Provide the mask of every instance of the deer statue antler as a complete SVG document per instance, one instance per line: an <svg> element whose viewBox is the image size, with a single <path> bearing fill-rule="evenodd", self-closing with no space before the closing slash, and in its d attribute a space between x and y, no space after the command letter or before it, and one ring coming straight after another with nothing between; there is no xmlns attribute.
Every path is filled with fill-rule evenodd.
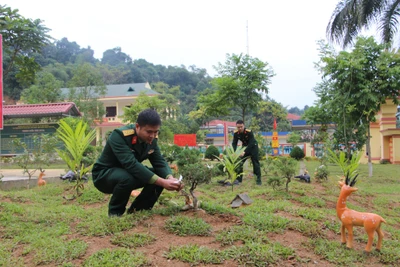
<svg viewBox="0 0 400 267"><path fill-rule="evenodd" d="M371 250L374 236L374 232L376 231L378 235L378 240L376 248L379 252L381 250L382 242L384 235L381 229L381 223L387 223L381 216L373 213L358 212L350 209L346 207L346 200L349 195L354 192L358 190L354 186L357 180L358 174L352 179L349 178L349 171L346 176L345 182L339 182L339 186L341 189L336 208L338 217L341 221L341 242L349 248L353 248L353 226L363 226L368 235L368 242L366 246L365 250L368 254ZM346 228L348 233L348 239L346 244Z"/></svg>

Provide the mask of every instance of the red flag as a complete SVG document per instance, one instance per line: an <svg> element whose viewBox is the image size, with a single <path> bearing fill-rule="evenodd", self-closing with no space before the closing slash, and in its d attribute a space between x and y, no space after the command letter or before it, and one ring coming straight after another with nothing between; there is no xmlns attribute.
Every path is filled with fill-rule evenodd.
<svg viewBox="0 0 400 267"><path fill-rule="evenodd" d="M273 130L276 131L277 127L276 118L274 118Z"/></svg>

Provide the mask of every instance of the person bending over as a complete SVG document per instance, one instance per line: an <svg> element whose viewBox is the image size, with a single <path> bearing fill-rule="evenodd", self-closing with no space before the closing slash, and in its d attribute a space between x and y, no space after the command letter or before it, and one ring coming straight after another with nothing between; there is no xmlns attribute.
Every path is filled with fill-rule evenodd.
<svg viewBox="0 0 400 267"><path fill-rule="evenodd" d="M93 183L98 190L107 194L113 194L109 202L108 211L108 216L121 216L125 213L132 189L143 188L141 192L135 199L126 213L132 213L136 211L152 209L158 199L164 188L170 191L178 191L183 188L183 184L172 176L172 172L166 161L162 156L157 141L158 135L161 124L161 120L159 114L155 111L151 109L146 109L139 113L136 123L127 125L115 130L111 133L101 154L95 163L92 170ZM153 167L149 168L141 163L147 158Z"/></svg>

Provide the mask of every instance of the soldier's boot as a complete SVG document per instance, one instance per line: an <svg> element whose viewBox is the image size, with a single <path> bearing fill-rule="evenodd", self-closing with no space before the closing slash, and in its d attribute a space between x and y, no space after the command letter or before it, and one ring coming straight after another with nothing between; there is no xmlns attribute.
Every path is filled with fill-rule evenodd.
<svg viewBox="0 0 400 267"><path fill-rule="evenodd" d="M258 185L262 185L261 176L257 176L256 183Z"/></svg>
<svg viewBox="0 0 400 267"><path fill-rule="evenodd" d="M162 186L158 186L153 184L149 184L145 185L141 192L135 199L131 205L127 212L129 214L133 213L136 211L147 210L151 210L161 194L163 190Z"/></svg>

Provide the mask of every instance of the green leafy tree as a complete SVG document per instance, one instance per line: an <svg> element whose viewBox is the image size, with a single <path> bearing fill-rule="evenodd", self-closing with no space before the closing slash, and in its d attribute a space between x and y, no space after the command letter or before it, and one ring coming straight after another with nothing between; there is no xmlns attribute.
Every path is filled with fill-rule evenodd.
<svg viewBox="0 0 400 267"><path fill-rule="evenodd" d="M273 160L271 165L272 169L272 170L268 172L272 174L268 178L267 183L275 188L279 187L284 179L285 181L285 189L287 193L289 190L289 184L294 176L298 168L298 163L295 159L287 157L278 157Z"/></svg>
<svg viewBox="0 0 400 267"><path fill-rule="evenodd" d="M188 201L186 201L190 208L192 208L195 210L199 209L199 202L194 192L198 185L210 182L213 175L213 169L202 163L198 161L197 163L186 164L180 167L179 171L183 178L184 183L190 186L189 192L192 199ZM180 192L186 197L190 196L183 190ZM188 203L194 203L191 205Z"/></svg>
<svg viewBox="0 0 400 267"><path fill-rule="evenodd" d="M393 0L386 1L366 0L359 0L355 1L341 0L337 5L332 15L329 23L327 27L327 35L330 40L339 43L344 47L350 45L361 32L363 29L367 29L372 25L378 24L378 30L385 44L386 43L391 43L399 27L400 11L400 2Z"/></svg>
<svg viewBox="0 0 400 267"><path fill-rule="evenodd" d="M37 73L34 85L33 85L28 88L23 90L21 96L21 100L25 103L29 104L46 103L54 103L62 100L62 94L61 89L63 85L63 82L56 79L52 73L42 71Z"/></svg>
<svg viewBox="0 0 400 267"><path fill-rule="evenodd" d="M179 101L178 97L180 93L180 87L178 86L171 87L168 85L162 82L158 82L154 84L152 84L152 89L161 94L157 96L160 100L161 100L165 101L166 105L166 116L169 118L177 118L179 113Z"/></svg>
<svg viewBox="0 0 400 267"><path fill-rule="evenodd" d="M190 149L187 147L178 154L177 159L177 164L179 168L179 172L182 176L185 184L190 186L189 193L190 191L190 196L185 190L181 190L181 194L186 197L186 203L189 208L198 209L199 207L199 203L194 193L194 189L195 190L199 184L207 183L212 179L213 170L207 166L201 163L200 151L195 149Z"/></svg>
<svg viewBox="0 0 400 267"><path fill-rule="evenodd" d="M220 109L221 115L226 115L227 107L238 107L240 110L240 115L244 122L245 120L245 116L250 112L258 107L260 102L262 99L262 94L268 94L268 87L274 74L273 70L269 67L268 63L252 57L248 55L242 55L228 54L224 64L219 63L216 67L218 73L217 77L213 79L212 83L216 90L213 94L207 97L201 105L205 105L205 111L208 108L216 109L216 108Z"/></svg>
<svg viewBox="0 0 400 267"><path fill-rule="evenodd" d="M292 148L296 147L296 145L300 142L301 138L300 134L296 132L291 132L288 137L287 140L287 142L291 144L294 147Z"/></svg>
<svg viewBox="0 0 400 267"><path fill-rule="evenodd" d="M304 151L299 147L298 146L294 146L290 153L290 157L293 158L297 160L299 160L305 157Z"/></svg>
<svg viewBox="0 0 400 267"><path fill-rule="evenodd" d="M369 175L372 176L372 168L370 148L370 139L369 124L375 121L375 116L379 112L381 105L390 99L393 103L398 104L400 81L400 56L396 53L385 50L383 45L378 45L372 37L368 38L358 38L354 48L352 52L342 51L337 54L327 45L321 44L321 59L318 65L319 69L323 75L323 81L317 86L315 90L321 104L328 109L328 114L332 114L332 120L338 125L338 129L334 135L337 143L346 145L348 156L351 154L350 145L353 144L360 150L366 143L369 160Z"/></svg>
<svg viewBox="0 0 400 267"><path fill-rule="evenodd" d="M135 104L129 107L125 107L124 110L123 121L125 122L129 122L133 123L137 121L136 120L139 114L142 110L150 108L156 110L160 115L160 116L163 120L166 119L167 115L165 111L166 106L167 106L165 101L157 97L147 95L143 92L142 91L135 101Z"/></svg>
<svg viewBox="0 0 400 267"><path fill-rule="evenodd" d="M183 148L176 145L165 144L161 144L160 147L160 149L162 153L162 155L168 163L172 163L178 159L178 155L182 152Z"/></svg>
<svg viewBox="0 0 400 267"><path fill-rule="evenodd" d="M92 65L88 63L83 64L78 66L73 70L73 75L69 83L69 92L67 97L69 101L74 102L82 113L84 118L89 122L103 117L105 113L105 109L103 104L97 100L98 98L105 95L106 91L106 87L102 79L101 73L97 68Z"/></svg>
<svg viewBox="0 0 400 267"><path fill-rule="evenodd" d="M274 100L262 100L259 104L259 106L253 114L259 121L260 130L270 132L268 131L273 131L273 127L274 119L276 119L277 123L277 131L291 131L291 126L287 118L288 114L285 107L280 103L279 103Z"/></svg>
<svg viewBox="0 0 400 267"><path fill-rule="evenodd" d="M32 141L30 145L20 139L15 139L12 141L14 146L16 150L22 150L23 152L15 157L14 160L18 166L22 168L24 173L28 174L28 189L30 184L31 178L37 170L43 171L45 167L50 165L55 153L55 149L58 143L58 139L54 135L45 134L41 135L32 135Z"/></svg>
<svg viewBox="0 0 400 267"><path fill-rule="evenodd" d="M103 56L101 60L102 64L104 64L112 66L124 65L128 65L132 63L132 61L131 57L123 52L122 51L120 47L116 47L116 48L105 50L107 51L103 52Z"/></svg>
<svg viewBox="0 0 400 267"><path fill-rule="evenodd" d="M129 66L125 65L120 65L114 66L97 63L96 66L99 70L102 76L103 80L106 85L117 84L124 84L131 83L134 81L133 80L130 75L130 70Z"/></svg>
<svg viewBox="0 0 400 267"><path fill-rule="evenodd" d="M73 171L76 178L76 183L74 187L76 194L73 198L75 198L81 195L81 192L84 188L84 181L82 177L87 174L92 167L93 164L86 166L83 161L85 152L90 145L91 142L95 139L96 135L95 129L88 131L89 127L87 123L81 120L75 125L70 125L67 120L62 119L59 123L59 127L57 129L57 136L63 143L65 149L56 149L57 152L61 159L65 161L71 171Z"/></svg>
<svg viewBox="0 0 400 267"><path fill-rule="evenodd" d="M48 35L49 29L44 26L42 20L38 19L33 20L25 18L18 13L19 9L13 9L4 5L0 5L0 33L3 39L3 55L4 71L3 73L5 88L13 88L13 81L22 86L26 86L30 84L34 81L35 73L41 68L35 60L32 53L39 53L43 47L50 43L51 37ZM9 89L4 91L11 96L18 98L20 92L8 92Z"/></svg>

